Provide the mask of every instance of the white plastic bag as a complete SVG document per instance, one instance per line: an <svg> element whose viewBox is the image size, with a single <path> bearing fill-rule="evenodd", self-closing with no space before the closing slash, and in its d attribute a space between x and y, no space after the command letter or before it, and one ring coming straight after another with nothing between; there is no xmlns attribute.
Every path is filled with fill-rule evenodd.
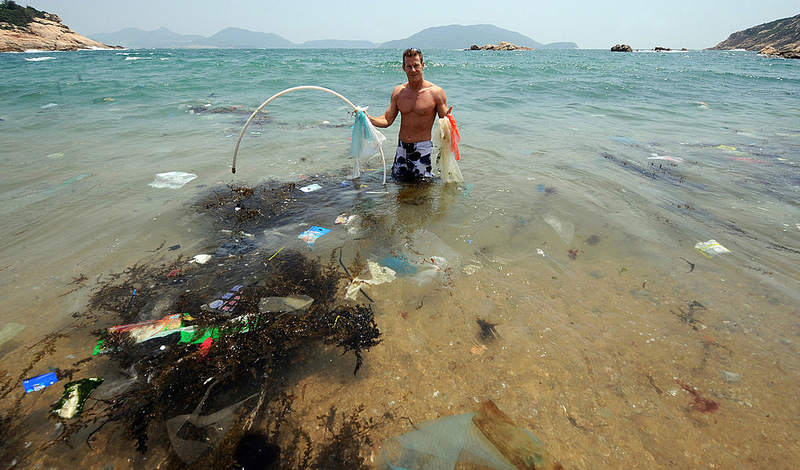
<svg viewBox="0 0 800 470"><path fill-rule="evenodd" d="M456 161L460 159L458 145L460 141L460 134L457 128L456 122L452 115L448 115L438 120L437 142L440 148L440 154L437 160L438 167L441 177L446 183L453 182L463 182L464 180L459 167Z"/></svg>
<svg viewBox="0 0 800 470"><path fill-rule="evenodd" d="M357 108L355 120L353 127L350 155L354 157L354 167L353 178L358 178L360 175L359 158L368 157L380 152L382 143L386 140L386 137L374 127L367 117L365 111L368 108Z"/></svg>

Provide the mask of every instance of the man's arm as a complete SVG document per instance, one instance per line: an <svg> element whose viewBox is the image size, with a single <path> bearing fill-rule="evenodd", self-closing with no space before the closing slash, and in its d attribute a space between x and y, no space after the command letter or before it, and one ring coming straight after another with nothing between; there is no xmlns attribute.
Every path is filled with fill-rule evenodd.
<svg viewBox="0 0 800 470"><path fill-rule="evenodd" d="M449 114L450 114L453 108L453 106L447 107L447 102L446 95L443 89L439 87L437 87L435 95L436 111L439 117L443 118Z"/></svg>
<svg viewBox="0 0 800 470"><path fill-rule="evenodd" d="M367 114L367 116L370 121L375 127L386 128L392 125L398 114L397 98L402 88L402 84L393 90L390 100L390 104L383 116L378 117L374 117Z"/></svg>

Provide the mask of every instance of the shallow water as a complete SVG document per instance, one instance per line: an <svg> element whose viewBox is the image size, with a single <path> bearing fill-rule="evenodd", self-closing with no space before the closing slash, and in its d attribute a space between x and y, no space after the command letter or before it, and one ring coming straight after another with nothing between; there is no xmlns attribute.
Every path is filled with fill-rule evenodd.
<svg viewBox="0 0 800 470"><path fill-rule="evenodd" d="M335 229L317 241L311 254L325 260L340 246L344 256L380 260L396 252L447 258L447 269L427 284L408 274L391 283L367 288L384 341L365 355L365 365L354 379L352 358L324 349L287 378L291 388L304 391L294 408L314 439L326 438L316 418L333 406L343 411L362 404L376 418L389 411L417 422L475 410L476 403L489 398L518 423L534 432L567 468L793 468L800 458L798 409L800 262L800 118L800 63L741 52L714 52L613 54L603 51L540 51L505 54L453 51L426 51L426 78L445 88L461 130L464 184L418 188L380 184L380 158L369 159L371 170L355 187L340 185L352 163L348 154L351 117L339 99L316 91L290 93L267 106L269 119L247 130L234 176L229 173L234 144L249 111L279 90L305 84L329 87L377 115L387 105L391 86L404 81L394 51L221 51L145 50L0 55L0 160L4 169L0 178L0 298L9 337L0 346L0 370L10 382L55 368L67 369L90 354L95 342L90 330L115 325L113 317L89 324L75 320L97 283L135 264L168 261L214 250L221 237L192 205L211 189L257 184L266 179L321 183L308 208L267 233L252 234L263 249L307 249L297 234L314 224ZM84 447L35 449L54 431L45 416L60 387L22 397L21 385L5 401L21 400L33 444L19 462L57 465L58 458L97 467L116 449L110 438L90 452ZM31 371L22 371L39 348L29 347L56 330L70 333ZM193 172L198 178L175 190L149 187L156 174L169 171ZM373 431L376 449L384 438L412 429L406 420L394 420ZM332 223L341 212L357 213L370 222L352 233ZM700 413L682 383L721 405L714 413ZM129 457L145 468L155 468L164 446L145 458L131 452L116 463L123 469ZM708 259L693 247L713 238L731 251ZM76 378L105 371L101 360L75 366ZM496 323L497 339L480 338L476 318ZM244 110L231 113L200 112L240 105ZM393 142L397 125L385 132Z"/></svg>

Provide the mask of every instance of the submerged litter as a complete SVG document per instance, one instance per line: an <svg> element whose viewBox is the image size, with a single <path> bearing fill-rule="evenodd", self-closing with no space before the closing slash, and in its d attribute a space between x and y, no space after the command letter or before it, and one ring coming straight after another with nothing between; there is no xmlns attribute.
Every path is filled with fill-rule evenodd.
<svg viewBox="0 0 800 470"><path fill-rule="evenodd" d="M58 380L57 376L55 372L49 372L44 374L24 380L23 383L23 387L26 393L26 394L34 391L38 391L56 383Z"/></svg>
<svg viewBox="0 0 800 470"><path fill-rule="evenodd" d="M61 398L53 407L53 413L64 419L72 419L82 412L85 402L93 391L103 382L104 378L87 378L71 382L65 385L65 390Z"/></svg>
<svg viewBox="0 0 800 470"><path fill-rule="evenodd" d="M262 298L258 306L259 313L274 313L287 312L304 311L308 309L314 301L313 298L304 295L300 295L296 297L268 297Z"/></svg>
<svg viewBox="0 0 800 470"><path fill-rule="evenodd" d="M556 232L564 241L566 244L570 244L574 238L574 225L569 222L563 222L553 215L548 213L543 216L543 218Z"/></svg>
<svg viewBox="0 0 800 470"><path fill-rule="evenodd" d="M332 231L329 229L317 226L313 226L309 229L304 231L298 237L306 242L309 246L313 248L314 242L320 237Z"/></svg>
<svg viewBox="0 0 800 470"><path fill-rule="evenodd" d="M364 284L375 285L391 282L395 279L395 271L387 267L384 267L373 261L367 260L367 267L364 273L353 279L347 287L346 299L355 300L360 289Z"/></svg>
<svg viewBox="0 0 800 470"><path fill-rule="evenodd" d="M130 324L111 327L107 331L111 334L120 334L125 335L131 339L134 343L138 343L174 333L174 330L181 327L182 319L182 314L169 315L157 320L146 321Z"/></svg>
<svg viewBox="0 0 800 470"><path fill-rule="evenodd" d="M649 160L662 160L671 162L676 163L684 163L683 159L679 157L673 157L662 155L653 154L653 156L646 158Z"/></svg>
<svg viewBox="0 0 800 470"><path fill-rule="evenodd" d="M302 191L307 193L310 192L316 191L322 188L321 185L315 183L310 185L299 188Z"/></svg>
<svg viewBox="0 0 800 470"><path fill-rule="evenodd" d="M695 248L699 251L705 256L709 258L719 254L730 253L730 250L729 250L717 242L717 241L713 239L706 242L701 242L696 244Z"/></svg>
<svg viewBox="0 0 800 470"><path fill-rule="evenodd" d="M423 470L450 470L466 468L479 468L489 470L556 470L564 468L549 453L538 438L528 430L519 427L491 401L485 401L477 412L447 417L420 424L415 431L391 438L380 449L376 468L380 470L412 469Z"/></svg>
<svg viewBox="0 0 800 470"><path fill-rule="evenodd" d="M193 257L192 262L194 262L200 264L204 264L208 262L211 258L213 256L206 254L198 254Z"/></svg>
<svg viewBox="0 0 800 470"><path fill-rule="evenodd" d="M167 172L165 173L156 174L155 180L148 185L155 188L179 189L189 182L197 178L197 175L183 172Z"/></svg>

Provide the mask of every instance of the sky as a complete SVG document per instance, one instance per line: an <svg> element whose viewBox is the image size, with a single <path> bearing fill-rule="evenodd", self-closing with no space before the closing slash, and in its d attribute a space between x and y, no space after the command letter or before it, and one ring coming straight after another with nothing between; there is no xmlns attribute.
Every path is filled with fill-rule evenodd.
<svg viewBox="0 0 800 470"><path fill-rule="evenodd" d="M711 47L726 39L731 33L764 23L800 14L800 3L796 0L679 0L652 2L625 0L582 0L550 1L510 0L495 3L484 0L408 0L401 2L374 0L294 0L29 0L16 0L20 4L57 14L68 27L85 36L100 33L113 33L129 26L149 31L164 27L176 33L210 36L227 27L236 27L259 32L275 33L295 43L325 39L366 40L379 43L408 37L426 28L434 26L488 24L520 33L544 44L563 41L574 42L582 49L607 49L618 43L628 44L635 49L660 47L699 49Z"/></svg>

